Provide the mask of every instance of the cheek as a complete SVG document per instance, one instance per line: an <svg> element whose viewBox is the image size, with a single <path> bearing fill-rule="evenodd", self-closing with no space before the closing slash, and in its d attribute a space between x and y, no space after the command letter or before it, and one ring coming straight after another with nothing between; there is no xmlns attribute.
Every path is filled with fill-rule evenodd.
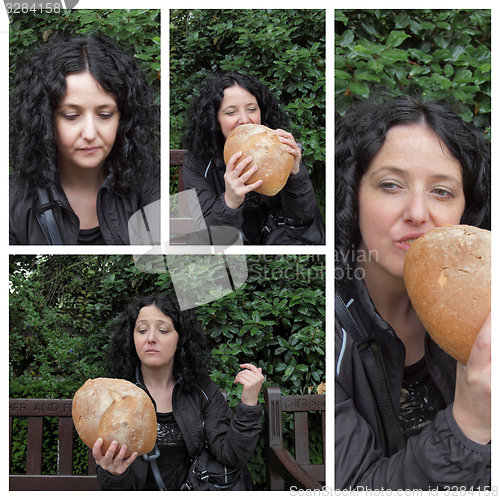
<svg viewBox="0 0 500 500"><path fill-rule="evenodd" d="M116 139L116 137L118 129L119 122L117 121L114 123L112 123L107 126L103 131L103 137L107 144L113 145Z"/></svg>
<svg viewBox="0 0 500 500"><path fill-rule="evenodd" d="M55 139L58 146L60 148L68 147L72 142L72 136L71 129L57 121L54 128L55 135Z"/></svg>

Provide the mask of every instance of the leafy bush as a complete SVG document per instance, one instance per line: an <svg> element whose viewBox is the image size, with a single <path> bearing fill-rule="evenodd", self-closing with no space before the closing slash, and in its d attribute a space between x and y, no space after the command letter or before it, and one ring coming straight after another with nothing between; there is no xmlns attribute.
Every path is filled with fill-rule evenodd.
<svg viewBox="0 0 500 500"><path fill-rule="evenodd" d="M172 9L170 13L170 149L182 148L186 114L196 90L207 77L219 72L237 71L255 76L267 85L288 113L292 124L291 131L298 142L302 142L304 163L308 167L321 207L324 203L325 131L325 10L237 9L224 10L220 9L184 10ZM176 178L172 172L171 194L177 191Z"/></svg>
<svg viewBox="0 0 500 500"><path fill-rule="evenodd" d="M86 379L105 375L104 361L111 323L133 296L152 293L174 293L170 273L150 274L140 271L131 255L65 255L25 256L13 255L10 259L10 307L9 366L11 398L70 398ZM232 383L241 363L252 360L266 373L266 384L280 386L285 394L307 393L325 381L325 267L324 256L263 255L247 257L248 279L238 290L218 300L196 307L196 314L207 334L213 357L211 376L220 389L227 391L229 404L235 406L241 394L241 387ZM19 422L15 424L13 470L20 472L24 470L26 434L22 432L23 424ZM258 486L263 487L264 469L262 454L264 439L263 434L250 466ZM87 448L77 439L75 445L75 474L86 471ZM55 445L57 430L49 427L46 448L51 450ZM321 439L312 432L312 441Z"/></svg>
<svg viewBox="0 0 500 500"><path fill-rule="evenodd" d="M336 112L343 115L355 99L366 99L373 96L386 95L396 96L401 94L420 95L426 98L454 102L456 111L467 121L489 132L491 107L491 12L487 10L450 10L432 9L390 10L342 10L335 10L335 82Z"/></svg>

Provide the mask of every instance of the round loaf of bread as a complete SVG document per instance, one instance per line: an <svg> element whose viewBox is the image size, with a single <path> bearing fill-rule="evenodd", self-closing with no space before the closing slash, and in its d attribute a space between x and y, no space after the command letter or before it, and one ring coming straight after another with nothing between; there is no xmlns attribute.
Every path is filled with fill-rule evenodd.
<svg viewBox="0 0 500 500"><path fill-rule="evenodd" d="M246 184L251 184L262 179L263 183L254 191L269 196L274 196L283 188L287 181L294 163L294 156L287 151L288 147L280 141L276 133L270 128L257 124L245 124L237 127L230 133L226 140L223 153L225 164L237 152L242 151L242 156L237 160L236 165L245 157L252 156L252 161L241 173L245 172L255 164L259 167L258 171L247 180Z"/></svg>
<svg viewBox="0 0 500 500"><path fill-rule="evenodd" d="M463 364L467 363L471 349L479 330L489 315L491 308L491 235L489 231L466 225L456 225L435 228L413 242L405 257L404 268L404 281L411 302L419 318L433 340L445 351Z"/></svg>
<svg viewBox="0 0 500 500"><path fill-rule="evenodd" d="M127 447L125 458L136 452L141 455L152 450L156 442L157 430L157 423L154 405L145 391L130 382L121 379L101 378L89 379L74 395L72 407L72 416L75 427L82 441L91 448L99 437L103 439L101 451L104 455L113 440L118 441L117 453L124 443Z"/></svg>

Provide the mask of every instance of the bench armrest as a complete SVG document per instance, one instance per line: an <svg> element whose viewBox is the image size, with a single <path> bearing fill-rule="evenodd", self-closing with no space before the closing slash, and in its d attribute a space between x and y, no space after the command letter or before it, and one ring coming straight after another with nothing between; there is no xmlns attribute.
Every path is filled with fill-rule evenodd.
<svg viewBox="0 0 500 500"><path fill-rule="evenodd" d="M289 484L294 485L302 489L313 490L322 490L323 486L313 478L299 466L291 454L282 446L271 446L269 449L269 458L271 463L271 467Z"/></svg>

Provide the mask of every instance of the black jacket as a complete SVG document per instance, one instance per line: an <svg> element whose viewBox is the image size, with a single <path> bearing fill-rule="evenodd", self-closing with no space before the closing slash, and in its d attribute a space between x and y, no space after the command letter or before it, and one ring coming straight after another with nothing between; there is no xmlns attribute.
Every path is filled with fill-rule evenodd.
<svg viewBox="0 0 500 500"><path fill-rule="evenodd" d="M242 230L248 244L261 244L261 232L267 219L269 212L278 210L283 216L293 221L295 225L306 225L314 218L316 207L316 200L313 188L306 167L302 163L299 172L295 175L291 175L283 189L276 195L271 197L252 192L248 193L243 204L236 209L229 208L224 201L225 186L224 175L226 167L221 159L211 160L208 165L200 163L191 154L187 154L184 161L183 170L183 177L185 189L196 189L197 194L204 220L200 216L196 222L197 229L213 226L232 226Z"/></svg>
<svg viewBox="0 0 500 500"><path fill-rule="evenodd" d="M480 445L467 438L459 428L452 414L452 405L454 394L456 362L444 352L427 336L425 358L427 368L445 403L445 407L437 413L433 421L418 434L409 438L404 448L389 457L384 452L373 408L373 396L358 351L351 338L336 320L335 447L335 488L340 489L362 487L372 489L420 489L425 490L448 487L476 487L489 485L491 449L489 445ZM405 359L405 348L392 329L375 310L362 280L354 280L351 289L347 292L339 290L346 304L353 298L349 310L363 333L375 337L381 348L390 388L394 408L399 410L399 405Z"/></svg>
<svg viewBox="0 0 500 500"><path fill-rule="evenodd" d="M262 428L260 418L262 411L262 405L248 406L239 402L233 413L217 386L212 381L208 381L203 387L196 386L192 392L186 392L183 388L182 379L174 387L172 399L173 412L175 420L180 429L183 438L190 458L194 459L200 454L206 438L209 448L219 462L231 468L240 468L246 463L254 451ZM111 475L98 466L97 475L102 490L144 490L149 464L142 457L137 457L125 473L119 476ZM146 388L139 380L137 384L147 392Z"/></svg>
<svg viewBox="0 0 500 500"><path fill-rule="evenodd" d="M107 245L129 245L128 222L131 216L143 207L159 199L160 192L158 183L147 189L143 188L130 190L126 193L118 193L114 188L114 175L108 175L98 193L97 204L97 212L101 233ZM21 178L10 178L9 241L10 245L45 245L49 243L38 221L41 210L41 205L36 191L26 188ZM52 184L47 187L50 205L54 207L59 226L62 230L64 244L77 245L78 241L80 226L78 217L72 209L60 184Z"/></svg>

